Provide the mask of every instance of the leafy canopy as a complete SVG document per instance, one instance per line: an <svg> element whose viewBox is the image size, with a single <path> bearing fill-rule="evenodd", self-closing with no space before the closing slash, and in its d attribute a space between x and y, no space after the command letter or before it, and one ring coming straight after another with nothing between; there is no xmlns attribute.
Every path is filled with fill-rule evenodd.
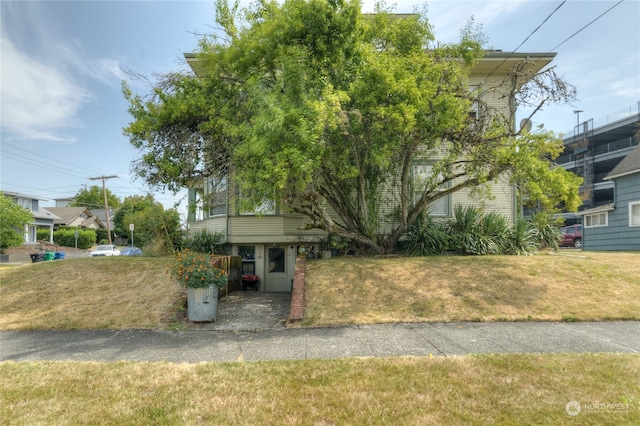
<svg viewBox="0 0 640 426"><path fill-rule="evenodd" d="M34 221L34 216L30 211L20 206L10 197L0 191L0 253L10 247L18 246L25 242L24 237L24 226Z"/></svg>
<svg viewBox="0 0 640 426"><path fill-rule="evenodd" d="M71 205L74 207L86 207L93 210L100 209L104 209L104 196L103 189L96 185L87 188L81 189L77 192ZM121 200L106 187L107 202L110 209L115 209L119 208L121 204Z"/></svg>
<svg viewBox="0 0 640 426"><path fill-rule="evenodd" d="M350 240L365 251L389 253L429 204L464 188L480 192L499 177L517 183L523 200L550 210L563 203L569 209L577 208L579 179L551 164L562 148L561 140L550 132L519 133L513 130L511 114L485 105L482 95L494 89L522 104L571 101L576 92L549 69L534 77L526 66L514 69L512 75L470 92L468 75L484 54L484 37L471 22L462 30L459 44L437 44L424 12L398 18L384 3L377 4L375 15L362 15L358 0L290 0L259 2L244 10L219 0L216 4L217 22L225 32L224 37L204 37L191 64L197 75L179 72L160 76L152 94L143 98L122 86L133 120L123 131L142 155L131 166L148 184L177 190L185 186L202 186L202 179L230 174L241 196L240 203L249 208L260 205L266 199L278 201L284 209L308 216L308 228L318 228ZM412 176L415 164L426 164L429 175L419 181ZM478 118L468 115L474 103L482 112Z"/></svg>

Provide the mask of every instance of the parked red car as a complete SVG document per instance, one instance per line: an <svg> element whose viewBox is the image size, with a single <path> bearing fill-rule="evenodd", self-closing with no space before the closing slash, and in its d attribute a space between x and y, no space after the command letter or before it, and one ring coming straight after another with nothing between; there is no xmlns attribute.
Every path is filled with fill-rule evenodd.
<svg viewBox="0 0 640 426"><path fill-rule="evenodd" d="M582 248L582 225L578 224L560 228L562 235L560 242L560 246L566 246L578 248Z"/></svg>

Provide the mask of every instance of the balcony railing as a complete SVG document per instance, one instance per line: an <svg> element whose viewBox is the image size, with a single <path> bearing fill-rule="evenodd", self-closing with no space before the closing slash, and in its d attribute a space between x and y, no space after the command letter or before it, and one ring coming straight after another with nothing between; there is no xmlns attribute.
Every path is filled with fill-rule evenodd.
<svg viewBox="0 0 640 426"><path fill-rule="evenodd" d="M614 152L627 149L632 148L638 144L638 140L633 137L629 137L618 140L600 145L593 148L593 156ZM574 153L567 153L559 156L556 160L556 164L563 164L574 161L576 157Z"/></svg>
<svg viewBox="0 0 640 426"><path fill-rule="evenodd" d="M598 155L617 151L632 147L638 144L637 140L630 136L616 141L596 146L593 151L593 155Z"/></svg>
<svg viewBox="0 0 640 426"><path fill-rule="evenodd" d="M594 120L588 120L576 126L572 129L562 133L565 139L572 137L577 134L582 134L588 129L583 129L586 122L592 121L588 125L589 131L626 118L636 115L640 115L640 101L635 105L629 106L629 107L615 112L606 116L598 118Z"/></svg>

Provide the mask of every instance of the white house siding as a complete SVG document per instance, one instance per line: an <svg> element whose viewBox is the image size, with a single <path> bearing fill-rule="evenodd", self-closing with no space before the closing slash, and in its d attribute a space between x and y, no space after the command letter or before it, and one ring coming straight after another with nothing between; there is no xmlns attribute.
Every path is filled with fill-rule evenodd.
<svg viewBox="0 0 640 426"><path fill-rule="evenodd" d="M224 237L222 242L227 242L227 216L218 216L202 220L189 223L189 232L200 232L204 230L210 233L221 233Z"/></svg>
<svg viewBox="0 0 640 426"><path fill-rule="evenodd" d="M469 206L474 206L482 209L486 212L494 212L504 216L512 224L516 216L516 211L514 191L513 186L508 183L506 179L502 179L497 182L490 183L490 195L472 196L472 188L466 188L457 192L452 195L452 207L456 205Z"/></svg>

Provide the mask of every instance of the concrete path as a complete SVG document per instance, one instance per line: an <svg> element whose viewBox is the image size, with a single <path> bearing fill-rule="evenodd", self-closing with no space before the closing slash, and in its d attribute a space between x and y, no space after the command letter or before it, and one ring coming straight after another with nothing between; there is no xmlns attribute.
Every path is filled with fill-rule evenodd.
<svg viewBox="0 0 640 426"><path fill-rule="evenodd" d="M347 357L428 356L450 356L486 353L556 353L607 352L640 353L640 321L617 322L544 323L540 322L503 323L432 323L367 325L326 328L279 328L250 331L192 330L184 331L130 330L46 331L0 331L0 360L30 361L47 360L100 361L106 362L123 360L183 362L324 359Z"/></svg>

